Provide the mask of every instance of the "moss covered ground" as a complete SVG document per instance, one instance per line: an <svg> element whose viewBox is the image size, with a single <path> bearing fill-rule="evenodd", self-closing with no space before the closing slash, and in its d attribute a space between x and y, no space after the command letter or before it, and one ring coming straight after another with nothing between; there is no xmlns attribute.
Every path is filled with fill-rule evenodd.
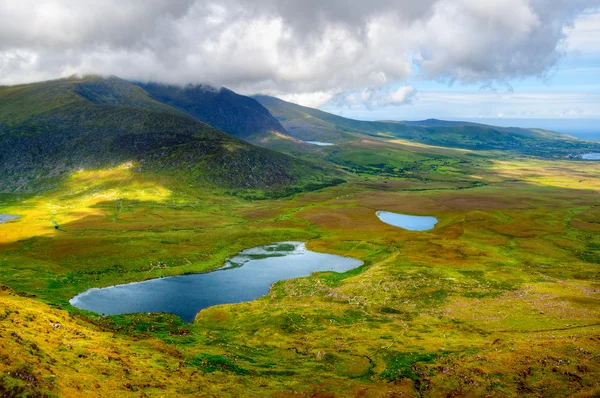
<svg viewBox="0 0 600 398"><path fill-rule="evenodd" d="M129 166L76 172L57 190L35 196L0 195L0 213L22 216L0 226L0 361L0 395L11 396L297 396L342 397L597 396L600 390L600 168L597 163L510 158L487 152L448 150L403 142L385 144L369 139L350 156L344 153L325 153L346 172L348 183L274 200L254 200L215 188L192 186L173 175L137 171ZM309 249L363 259L364 266L344 274L322 273L274 284L269 295L251 302L204 309L190 325L166 314L139 314L105 317L71 308L68 298L89 288L213 269L244 248L290 240L308 242ZM380 222L374 213L379 210L436 216L440 221L434 230L424 232L405 231ZM166 268L153 267L160 261Z"/></svg>

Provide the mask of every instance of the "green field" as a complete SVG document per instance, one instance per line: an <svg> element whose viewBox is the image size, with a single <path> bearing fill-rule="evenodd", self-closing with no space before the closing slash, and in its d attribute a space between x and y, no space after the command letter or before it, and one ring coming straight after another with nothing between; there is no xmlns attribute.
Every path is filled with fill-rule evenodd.
<svg viewBox="0 0 600 398"><path fill-rule="evenodd" d="M134 164L73 172L54 190L37 194L0 195L0 213L21 215L21 219L0 225L0 322L0 369L3 375L0 392L8 396L253 396L257 395L338 397L447 396L594 396L600 393L600 167L592 162L524 158L511 153L440 148L391 138L361 137L350 136L335 147L310 149L306 157L334 166L347 182L309 192L283 192L284 197L274 200L271 191L225 189L206 184L192 184L170 172L138 171ZM71 307L67 300L88 288L215 269L242 249L287 240L306 241L311 250L353 257L365 261L363 266L346 274L324 273L276 283L266 297L247 303L203 309L191 325L163 313L104 317ZM380 222L374 213L378 210L436 216L441 222L429 232L406 231ZM166 270L153 267L159 261L167 265Z"/></svg>

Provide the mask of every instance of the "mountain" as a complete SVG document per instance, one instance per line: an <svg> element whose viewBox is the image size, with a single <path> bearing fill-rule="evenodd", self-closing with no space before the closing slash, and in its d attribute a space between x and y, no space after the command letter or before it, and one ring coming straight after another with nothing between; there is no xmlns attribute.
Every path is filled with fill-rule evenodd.
<svg viewBox="0 0 600 398"><path fill-rule="evenodd" d="M238 94L226 88L216 88L205 85L189 85L182 87L157 83L143 83L135 82L135 84L147 92L156 101L166 104L231 135L247 141L259 144L267 144L269 140L281 138L300 143L289 135L286 130L280 123L266 108L253 98Z"/></svg>
<svg viewBox="0 0 600 398"><path fill-rule="evenodd" d="M485 125L467 122L446 121L434 119L413 122L399 121L362 121L350 119L328 113L323 111L294 104L269 96L258 95L253 97L269 110L281 123L292 136L304 140L313 140L333 142L339 142L350 138L347 133L356 133L379 137L404 139L431 145L468 149L491 150L509 150L524 154L550 157L567 155L573 152L580 152L599 149L599 145L590 142L582 141L567 135L540 129L510 128Z"/></svg>
<svg viewBox="0 0 600 398"><path fill-rule="evenodd" d="M185 112L156 100L141 87L115 77L107 78L90 76L82 78L71 78L24 85L0 87L0 192L19 191L31 191L51 186L58 180L76 170L112 167L125 162L133 162L138 170L179 174L195 182L230 188L274 189L326 180L324 170L309 163L266 149L257 147L225 133L196 119Z"/></svg>

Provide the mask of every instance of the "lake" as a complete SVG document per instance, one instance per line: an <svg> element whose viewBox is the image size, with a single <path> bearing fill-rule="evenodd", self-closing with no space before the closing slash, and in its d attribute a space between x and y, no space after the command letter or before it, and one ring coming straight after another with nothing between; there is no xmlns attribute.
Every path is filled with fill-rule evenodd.
<svg viewBox="0 0 600 398"><path fill-rule="evenodd" d="M332 146L336 145L334 143L330 143L317 141L304 141L307 143L320 146Z"/></svg>
<svg viewBox="0 0 600 398"><path fill-rule="evenodd" d="M424 231L432 229L438 222L437 218L429 216L420 216L408 215L384 211L378 211L376 214L382 222L405 229L415 231Z"/></svg>
<svg viewBox="0 0 600 398"><path fill-rule="evenodd" d="M587 153L589 154L585 154L581 155L581 158L585 160L600 160L600 153Z"/></svg>
<svg viewBox="0 0 600 398"><path fill-rule="evenodd" d="M345 272L363 265L361 261L351 258L314 252L307 249L303 242L282 242L245 250L234 257L227 260L224 267L211 272L160 278L134 283L89 290L72 298L70 302L74 307L108 315L141 312L161 312L174 314L180 316L184 322L192 322L200 309L220 304L238 303L254 300L267 294L272 284L280 280L306 276L318 271Z"/></svg>
<svg viewBox="0 0 600 398"><path fill-rule="evenodd" d="M7 214L0 214L0 224L6 223L6 222L18 219L19 217L19 216Z"/></svg>

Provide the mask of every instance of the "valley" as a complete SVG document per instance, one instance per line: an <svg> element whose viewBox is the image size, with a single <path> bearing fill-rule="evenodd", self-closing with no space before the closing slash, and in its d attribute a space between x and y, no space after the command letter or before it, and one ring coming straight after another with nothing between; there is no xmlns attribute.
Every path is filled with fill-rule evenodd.
<svg viewBox="0 0 600 398"><path fill-rule="evenodd" d="M592 396L599 392L600 352L600 170L596 162L568 159L563 149L592 152L597 144L565 138L532 138L544 148L533 154L530 149L493 145L482 147L472 137L465 146L443 145L457 131L447 129L439 136L421 126L409 134L362 131L355 125L324 125L328 115L302 115L301 134L281 112L262 102L290 135L266 134L244 142L144 98L143 107L159 107L166 113L152 114L153 120L175 120L193 131L182 139L204 141L209 154L191 154L179 141L158 141L156 149L133 145L113 159L84 157L72 164L47 159L39 163L25 150L18 152L33 180L54 171L42 185L23 181L15 169L2 168L4 175L12 175L0 196L0 214L19 216L0 225L0 320L1 393L26 396L256 396L256 390L267 396L363 397L512 396ZM74 307L69 300L90 289L150 280L217 270L244 250L281 242L305 242L309 251L362 261L344 272L321 271L275 282L266 295L244 303L207 306L187 323L176 315L146 312L106 316ZM94 106L70 96L98 125L116 110L127 113L126 122L138 126L140 103L127 98L127 105L102 104L98 115ZM410 230L381 222L376 212L432 217L438 222L428 230ZM115 103L115 89L100 92L97 85L85 90L98 103L98 91ZM164 151L157 166L148 166L148 151ZM71 153L90 154L94 145L71 145ZM5 112L4 123L30 126ZM109 141L117 136L109 128L96 130ZM335 143L331 146L308 145L300 140ZM3 150L0 159L4 165L14 162ZM130 86L117 80L118 93ZM3 130L3 142L16 139ZM169 134L153 132L161 140Z"/></svg>

